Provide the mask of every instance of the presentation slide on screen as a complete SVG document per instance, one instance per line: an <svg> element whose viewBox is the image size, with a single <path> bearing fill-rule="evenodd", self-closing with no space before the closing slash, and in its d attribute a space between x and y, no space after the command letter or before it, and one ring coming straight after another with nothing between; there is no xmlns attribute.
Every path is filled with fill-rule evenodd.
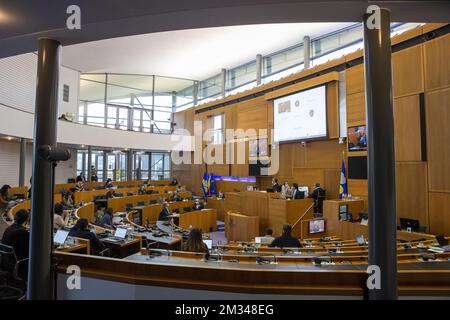
<svg viewBox="0 0 450 320"><path fill-rule="evenodd" d="M321 86L315 88L300 92L274 100L274 140L277 142L296 140L303 140L323 137L327 136L326 106L326 86Z"/></svg>

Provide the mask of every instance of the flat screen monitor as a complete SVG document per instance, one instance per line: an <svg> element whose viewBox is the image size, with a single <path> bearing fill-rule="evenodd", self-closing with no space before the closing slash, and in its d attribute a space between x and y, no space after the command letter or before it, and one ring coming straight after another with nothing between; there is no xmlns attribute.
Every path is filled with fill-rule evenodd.
<svg viewBox="0 0 450 320"><path fill-rule="evenodd" d="M356 241L358 245L365 245L366 243L364 236L365 235L357 235L356 237Z"/></svg>
<svg viewBox="0 0 450 320"><path fill-rule="evenodd" d="M206 245L208 249L212 249L212 240L203 240L203 241Z"/></svg>
<svg viewBox="0 0 450 320"><path fill-rule="evenodd" d="M348 211L348 205L346 204L342 204L340 205L339 206L339 213L347 213Z"/></svg>
<svg viewBox="0 0 450 320"><path fill-rule="evenodd" d="M325 220L323 219L317 219L309 221L309 232L310 234L321 233L325 232Z"/></svg>
<svg viewBox="0 0 450 320"><path fill-rule="evenodd" d="M410 229L412 231L420 231L420 225L418 220L405 218L400 218L400 223L401 229L406 230Z"/></svg>
<svg viewBox="0 0 450 320"><path fill-rule="evenodd" d="M327 136L326 90L326 85L320 86L275 99L274 102L274 142L281 142L322 138Z"/></svg>
<svg viewBox="0 0 450 320"><path fill-rule="evenodd" d="M117 228L115 232L114 237L122 239L125 239L127 234L127 229L125 228Z"/></svg>
<svg viewBox="0 0 450 320"><path fill-rule="evenodd" d="M65 242L69 234L69 231L65 230L58 230L54 236L53 242L57 245L63 245Z"/></svg>
<svg viewBox="0 0 450 320"><path fill-rule="evenodd" d="M308 194L309 193L309 189L308 186L300 186L299 188L299 192L300 191L304 192L304 194Z"/></svg>
<svg viewBox="0 0 450 320"><path fill-rule="evenodd" d="M347 134L348 146L348 151L351 152L359 151L363 151L367 150L367 143L366 126L364 125L365 126L361 126L349 127L348 130Z"/></svg>

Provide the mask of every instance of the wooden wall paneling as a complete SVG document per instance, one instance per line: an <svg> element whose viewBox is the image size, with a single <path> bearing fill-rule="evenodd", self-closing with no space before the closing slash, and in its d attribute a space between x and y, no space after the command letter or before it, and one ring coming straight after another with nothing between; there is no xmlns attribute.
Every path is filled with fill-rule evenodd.
<svg viewBox="0 0 450 320"><path fill-rule="evenodd" d="M302 167L306 167L306 148L304 147L299 143L295 143L293 146L292 153L293 151L293 167L295 168Z"/></svg>
<svg viewBox="0 0 450 320"><path fill-rule="evenodd" d="M427 136L428 167L429 191L436 192L450 192L450 104L450 88L436 91L426 94L425 100Z"/></svg>
<svg viewBox="0 0 450 320"><path fill-rule="evenodd" d="M429 226L428 215L428 199L427 176L427 168L425 162L418 162L416 163L396 163L396 200L397 222L399 225L400 218L418 219L421 225Z"/></svg>
<svg viewBox="0 0 450 320"><path fill-rule="evenodd" d="M395 151L395 161L421 161L422 156L421 139L420 105L419 100L419 95L413 95L395 99L394 100L394 129Z"/></svg>
<svg viewBox="0 0 450 320"><path fill-rule="evenodd" d="M341 170L339 169L325 169L324 172L325 181L322 187L326 189L326 198L329 199L337 199L339 194L340 178Z"/></svg>
<svg viewBox="0 0 450 320"><path fill-rule="evenodd" d="M431 192L429 195L429 209L430 227L429 232L438 235L442 234L450 237L450 193L439 193Z"/></svg>
<svg viewBox="0 0 450 320"><path fill-rule="evenodd" d="M355 122L366 122L365 100L365 96L364 92L360 92L352 94L347 94L346 99L346 105L347 123L348 127L353 126Z"/></svg>
<svg viewBox="0 0 450 320"><path fill-rule="evenodd" d="M235 128L240 129L246 130L251 129L255 129L257 134L259 133L258 129L268 129L268 116L267 107L268 109L267 101L262 98L263 97L259 97L236 105L237 109L236 116L237 119Z"/></svg>
<svg viewBox="0 0 450 320"><path fill-rule="evenodd" d="M340 119L339 118L339 100L338 85L338 81L334 81L327 84L326 89L326 96L327 116L327 120L328 138L339 138L340 133L339 128Z"/></svg>
<svg viewBox="0 0 450 320"><path fill-rule="evenodd" d="M299 184L299 186L308 186L311 192L313 187L316 182L318 182L322 184L320 185L325 185L325 171L324 169L302 168L294 168L292 180L292 182L295 182Z"/></svg>
<svg viewBox="0 0 450 320"><path fill-rule="evenodd" d="M349 68L345 70L346 88L346 95L349 95L360 92L364 92L365 85L364 84L364 66L363 64L359 64L359 65Z"/></svg>
<svg viewBox="0 0 450 320"><path fill-rule="evenodd" d="M306 166L309 168L340 168L342 159L342 154L345 150L346 146L345 144L339 144L337 139L333 140L328 140L308 142L306 144Z"/></svg>
<svg viewBox="0 0 450 320"><path fill-rule="evenodd" d="M279 167L278 174L276 174L277 177L284 180L288 180L292 177L293 159L293 149L296 145L293 143L284 143L279 145Z"/></svg>
<svg viewBox="0 0 450 320"><path fill-rule="evenodd" d="M424 91L423 62L423 45L417 45L397 52L392 54L393 82L393 91L394 97L416 94Z"/></svg>
<svg viewBox="0 0 450 320"><path fill-rule="evenodd" d="M450 34L428 41L424 43L424 52L425 64L424 68L425 72L425 84L426 90L431 90L445 87L450 85Z"/></svg>

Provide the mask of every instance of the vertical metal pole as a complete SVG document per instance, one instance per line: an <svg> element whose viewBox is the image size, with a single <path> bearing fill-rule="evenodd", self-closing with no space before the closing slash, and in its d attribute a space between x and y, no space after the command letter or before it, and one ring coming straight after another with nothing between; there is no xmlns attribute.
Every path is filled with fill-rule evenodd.
<svg viewBox="0 0 450 320"><path fill-rule="evenodd" d="M311 41L309 36L304 36L303 40L304 58L304 69L306 69L310 68L310 45Z"/></svg>
<svg viewBox="0 0 450 320"><path fill-rule="evenodd" d="M221 95L224 97L226 93L226 80L227 70L223 68L221 71Z"/></svg>
<svg viewBox="0 0 450 320"><path fill-rule="evenodd" d="M91 182L91 171L92 155L92 146L88 146L88 151L87 158L88 156L87 175L87 181Z"/></svg>
<svg viewBox="0 0 450 320"><path fill-rule="evenodd" d="M107 152L105 151L103 151L103 182L106 182L107 178L108 169L107 168L107 162L108 164L107 157Z"/></svg>
<svg viewBox="0 0 450 320"><path fill-rule="evenodd" d="M369 196L369 265L374 265L380 268L380 280L381 288L369 290L369 299L397 299L397 266L396 243L396 205L394 135L392 85L391 48L390 33L390 12L386 9L380 9L379 16L379 26L373 26L373 21L370 15L364 15L364 51L366 112L368 132L368 174Z"/></svg>
<svg viewBox="0 0 450 320"><path fill-rule="evenodd" d="M53 209L53 175L52 164L38 155L38 148L43 145L56 146L57 127L58 88L61 46L59 42L51 39L39 39L38 46L38 60L34 136L31 212L30 245L27 297L31 300L53 299L53 283L51 273L52 231Z"/></svg>
<svg viewBox="0 0 450 320"><path fill-rule="evenodd" d="M257 54L256 57L256 84L259 85L262 83L262 56L261 54Z"/></svg>
<svg viewBox="0 0 450 320"><path fill-rule="evenodd" d="M194 81L193 88L193 105L197 105L198 103L198 95L199 87L199 83L198 81Z"/></svg>
<svg viewBox="0 0 450 320"><path fill-rule="evenodd" d="M133 164L133 150L131 149L129 149L127 153L127 172L126 177L127 181L129 181L133 180L132 176Z"/></svg>
<svg viewBox="0 0 450 320"><path fill-rule="evenodd" d="M150 133L153 133L154 131L154 125L152 121L154 120L155 100L155 83L156 79L155 75L153 75L152 90L152 107L150 123Z"/></svg>
<svg viewBox="0 0 450 320"><path fill-rule="evenodd" d="M20 145L20 154L19 173L19 186L24 186L25 184L25 176L26 148L26 140L25 138L21 138Z"/></svg>

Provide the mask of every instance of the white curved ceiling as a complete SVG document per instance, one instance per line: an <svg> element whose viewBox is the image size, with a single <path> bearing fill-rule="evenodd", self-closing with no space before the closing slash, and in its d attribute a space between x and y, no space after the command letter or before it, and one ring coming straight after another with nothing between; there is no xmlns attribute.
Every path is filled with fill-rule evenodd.
<svg viewBox="0 0 450 320"><path fill-rule="evenodd" d="M152 74L191 79L201 80L220 72L221 68L231 68L254 59L256 54L268 54L285 48L301 42L304 36L316 37L351 25L354 23L286 23L207 28L163 32L132 36L96 41L63 47L62 64L85 73L99 72L116 73Z"/></svg>

